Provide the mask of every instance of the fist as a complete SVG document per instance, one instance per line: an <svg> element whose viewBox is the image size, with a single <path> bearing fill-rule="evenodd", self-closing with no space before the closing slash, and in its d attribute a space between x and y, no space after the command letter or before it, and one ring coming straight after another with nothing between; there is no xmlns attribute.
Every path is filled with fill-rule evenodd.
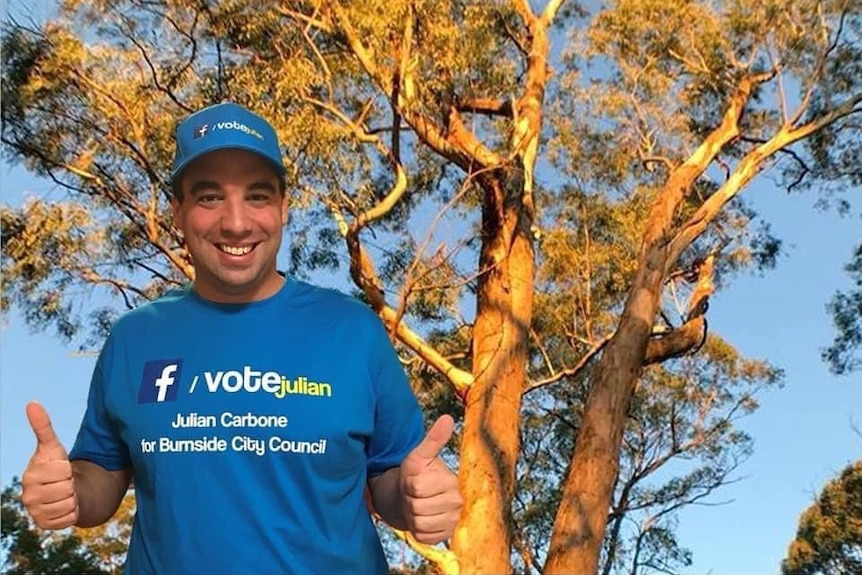
<svg viewBox="0 0 862 575"><path fill-rule="evenodd" d="M452 436L455 423L450 416L443 416L436 421L422 442L410 453L401 465L401 492L403 499L402 504L406 521L409 529L417 541L428 544L435 544L450 538L460 517L460 511L463 503L457 478L448 468L439 455Z"/></svg>
<svg viewBox="0 0 862 575"><path fill-rule="evenodd" d="M78 508L71 465L66 451L54 432L49 416L42 405L32 401L26 408L27 418L36 438L36 448L22 476L22 502L38 526L44 529L62 529L74 525L78 518Z"/></svg>

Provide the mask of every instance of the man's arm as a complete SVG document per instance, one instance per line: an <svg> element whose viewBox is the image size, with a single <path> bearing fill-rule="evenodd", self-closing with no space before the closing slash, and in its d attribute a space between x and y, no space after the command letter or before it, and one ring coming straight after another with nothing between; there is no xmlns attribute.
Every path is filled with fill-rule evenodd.
<svg viewBox="0 0 862 575"><path fill-rule="evenodd" d="M129 468L116 471L109 471L94 463L84 460L71 461L75 495L77 500L78 514L76 525L80 527L93 527L106 522L114 515L122 501L129 487L131 479L131 472Z"/></svg>
<svg viewBox="0 0 862 575"><path fill-rule="evenodd" d="M409 530L406 520L403 505L403 497L401 491L401 467L394 467L379 475L369 478L368 485L374 510L390 526L399 530Z"/></svg>

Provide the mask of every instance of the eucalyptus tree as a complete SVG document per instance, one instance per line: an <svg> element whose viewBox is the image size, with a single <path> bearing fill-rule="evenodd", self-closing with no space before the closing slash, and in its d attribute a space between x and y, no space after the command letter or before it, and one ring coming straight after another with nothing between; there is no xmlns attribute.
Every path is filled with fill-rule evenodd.
<svg viewBox="0 0 862 575"><path fill-rule="evenodd" d="M168 216L170 137L178 116L208 103L231 98L273 119L284 144L293 199L289 267L292 274L347 271L357 293L378 313L399 345L422 399L461 412L457 458L466 507L450 548L417 548L445 571L501 573L530 560L545 573L595 572L627 561L640 568L686 558L665 535L674 504L698 496L632 481L652 465L635 454L646 422L675 421L687 430L655 441L672 454L711 427L697 410L709 405L725 437L723 470L733 469L733 414L753 406L749 391L703 391L691 369L717 370L718 381L758 387L776 379L763 363L742 375L743 357L714 367L710 351L727 344L706 334L709 297L737 273L772 261L780 246L739 195L767 171L791 188L816 187L828 200L858 184L860 88L860 0L723 0L617 0L588 6L562 1L391 0L317 1L66 0L57 19L38 25L15 22L4 31L3 136L7 156L54 182L60 193L2 209L4 309L17 304L34 326L54 325L66 337L109 325L117 306L89 310L81 295L94 286L104 287L127 309L195 276L192 262ZM550 502L534 492L542 534L526 538L524 478L533 444L527 424L567 428L557 444L535 450L549 461L531 477L549 489ZM643 504L657 517L624 536L617 519ZM720 485L728 475L704 473L688 485ZM704 468L714 469L710 453L699 452ZM704 400L711 393L726 394L720 404ZM638 392L653 389L661 403Z"/></svg>

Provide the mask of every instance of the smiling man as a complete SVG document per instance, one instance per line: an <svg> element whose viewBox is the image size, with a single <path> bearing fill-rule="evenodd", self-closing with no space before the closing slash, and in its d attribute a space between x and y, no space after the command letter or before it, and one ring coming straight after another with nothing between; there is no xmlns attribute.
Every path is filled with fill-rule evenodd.
<svg viewBox="0 0 862 575"><path fill-rule="evenodd" d="M178 127L177 148L172 177L173 194L172 207L175 224L182 233L195 264L195 289L202 297L223 303L259 300L276 293L284 281L276 269L276 259L287 220L288 205L284 177L286 172L275 132L267 122L239 106L227 103L200 111Z"/></svg>
<svg viewBox="0 0 862 575"><path fill-rule="evenodd" d="M130 574L242 573L386 573L387 565L365 501L366 489L378 514L393 527L410 530L421 542L436 543L451 537L462 505L456 477L438 456L452 434L453 420L444 415L424 434L422 415L383 325L366 305L342 294L292 279L278 271L277 258L288 213L284 166L276 133L266 120L239 105L223 103L196 112L179 125L172 181L172 214L195 264L195 281L125 315L116 322L96 364L80 432L70 453L58 442L45 409L37 403L28 404L27 415L36 436L36 450L22 478L24 503L38 526L48 529L97 525L111 519L134 477L137 509L125 571Z"/></svg>

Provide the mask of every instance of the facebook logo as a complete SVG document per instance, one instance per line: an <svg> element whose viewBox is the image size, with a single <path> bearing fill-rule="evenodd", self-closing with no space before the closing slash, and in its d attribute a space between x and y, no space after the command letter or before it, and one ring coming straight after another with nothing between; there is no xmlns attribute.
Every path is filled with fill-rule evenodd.
<svg viewBox="0 0 862 575"><path fill-rule="evenodd" d="M203 124L194 128L193 139L203 138L207 133L208 129L208 124Z"/></svg>
<svg viewBox="0 0 862 575"><path fill-rule="evenodd" d="M174 401L177 397L179 388L182 363L182 359L148 361L144 366L143 375L139 391L138 403L159 403L167 401Z"/></svg>

